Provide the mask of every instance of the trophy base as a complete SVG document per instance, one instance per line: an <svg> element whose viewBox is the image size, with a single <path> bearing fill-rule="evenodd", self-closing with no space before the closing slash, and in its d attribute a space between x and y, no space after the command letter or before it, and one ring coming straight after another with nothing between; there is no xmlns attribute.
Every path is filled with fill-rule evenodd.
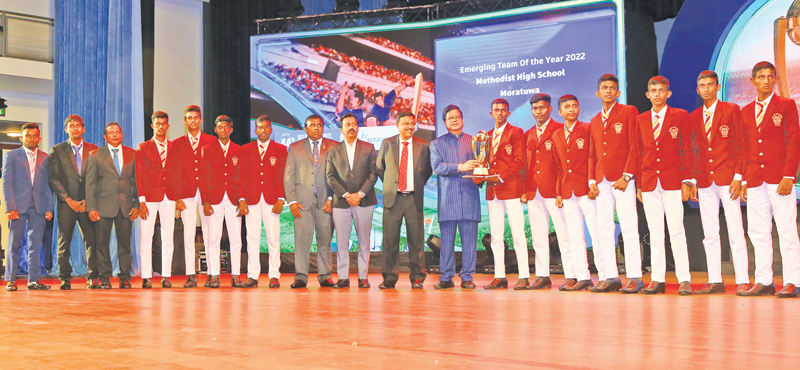
<svg viewBox="0 0 800 370"><path fill-rule="evenodd" d="M488 168L482 167L476 167L473 171L473 176L488 176Z"/></svg>
<svg viewBox="0 0 800 370"><path fill-rule="evenodd" d="M499 176L497 175L466 175L462 177L464 178L477 179L485 180L491 178L499 178Z"/></svg>

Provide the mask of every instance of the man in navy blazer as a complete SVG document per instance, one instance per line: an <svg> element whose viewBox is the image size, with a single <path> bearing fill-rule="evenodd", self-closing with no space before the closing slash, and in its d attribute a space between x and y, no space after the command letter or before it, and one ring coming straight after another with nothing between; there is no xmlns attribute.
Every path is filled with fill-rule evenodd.
<svg viewBox="0 0 800 370"><path fill-rule="evenodd" d="M6 210L9 221L9 238L10 252L7 256L5 276L7 291L17 291L16 281L19 256L23 233L27 230L28 265L29 269L27 290L47 290L51 288L40 283L40 256L46 223L53 218L54 199L48 182L48 154L38 149L38 145L41 139L39 127L36 123L28 123L22 126L22 136L20 137L23 147L9 151L4 157L2 172L3 181L2 188L6 203Z"/></svg>

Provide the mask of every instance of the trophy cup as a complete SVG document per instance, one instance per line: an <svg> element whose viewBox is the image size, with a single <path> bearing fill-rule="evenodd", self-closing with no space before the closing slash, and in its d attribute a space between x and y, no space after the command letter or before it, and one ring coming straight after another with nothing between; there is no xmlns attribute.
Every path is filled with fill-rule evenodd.
<svg viewBox="0 0 800 370"><path fill-rule="evenodd" d="M786 50L786 35L796 45L800 45L800 0L795 0L788 9L786 17L780 17L774 21L774 50L776 73L779 78L778 85L778 91L781 96L787 98L791 98L791 94L789 90L789 80L787 71Z"/></svg>
<svg viewBox="0 0 800 370"><path fill-rule="evenodd" d="M488 176L488 134L484 131L480 131L472 138L472 145L474 157L480 163L473 169L473 177L483 177Z"/></svg>

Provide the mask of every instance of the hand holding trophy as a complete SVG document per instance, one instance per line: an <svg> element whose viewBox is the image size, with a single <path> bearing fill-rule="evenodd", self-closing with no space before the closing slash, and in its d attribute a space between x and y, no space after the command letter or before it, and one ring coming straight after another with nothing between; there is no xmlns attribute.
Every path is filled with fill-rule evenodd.
<svg viewBox="0 0 800 370"><path fill-rule="evenodd" d="M473 170L473 174L464 176L468 178L474 178L483 180L489 177L488 166L488 147L489 139L488 134L484 131L480 131L472 138L472 145L474 157L478 164Z"/></svg>

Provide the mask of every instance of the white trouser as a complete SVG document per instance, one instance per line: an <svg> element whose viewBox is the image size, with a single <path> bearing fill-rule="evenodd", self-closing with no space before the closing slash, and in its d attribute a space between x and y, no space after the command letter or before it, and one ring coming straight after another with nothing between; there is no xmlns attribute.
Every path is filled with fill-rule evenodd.
<svg viewBox="0 0 800 370"><path fill-rule="evenodd" d="M670 239L673 256L675 263L675 272L679 282L691 281L689 267L688 252L685 231L683 223L684 215L681 190L674 190L666 191L661 188L659 179L656 189L650 192L643 192L642 197L645 213L650 234L651 260L652 271L651 276L651 281L658 282L665 282L666 266L665 239L664 220L665 216L670 235Z"/></svg>
<svg viewBox="0 0 800 370"><path fill-rule="evenodd" d="M698 200L704 236L703 243L706 254L709 283L722 283L721 260L721 246L719 218L719 207L721 202L725 215L733 265L734 266L736 285L749 283L748 266L748 252L743 227L740 203L740 199L730 200L729 185L721 186L713 184L706 188L698 188Z"/></svg>
<svg viewBox="0 0 800 370"><path fill-rule="evenodd" d="M575 276L570 253L568 233L566 227L566 221L563 210L559 208L555 205L556 198L544 198L537 190L535 198L528 200L528 212L532 238L535 255L535 274L539 277L548 277L550 273L549 225L551 216L555 230L559 247L565 278L575 278Z"/></svg>
<svg viewBox="0 0 800 370"><path fill-rule="evenodd" d="M591 239L596 241L597 225L596 208L595 201L590 199L586 196L578 197L574 195L568 199L562 199L567 228L569 234L570 250L571 257L576 279L581 280L590 280L591 276L588 267L588 260L586 248L584 221L588 228ZM603 281L606 277L601 274L600 277Z"/></svg>
<svg viewBox="0 0 800 370"><path fill-rule="evenodd" d="M186 208L182 211L180 216L183 224L184 243L186 272L188 276L196 273L196 268L195 264L196 258L196 251L195 244L197 217L199 211L201 222L201 227L203 239L203 246L209 246L209 231L208 227L209 217L204 215L199 189L194 197L182 199Z"/></svg>
<svg viewBox="0 0 800 370"><path fill-rule="evenodd" d="M528 258L528 251L525 232L524 215L520 198L504 200L499 200L495 198L494 200L488 200L487 203L490 221L490 229L492 237L491 246L495 262L495 278L505 278L505 248L504 244L505 222L505 214L508 213L509 226L511 230L514 247L517 259L520 279L526 278L530 278Z"/></svg>
<svg viewBox="0 0 800 370"><path fill-rule="evenodd" d="M614 182L604 180L597 184L599 193L596 199L597 211L598 235L597 241L593 240L596 264L598 254L602 254L606 278L618 278L614 216L615 208L624 242L624 250L626 274L628 278L642 278L641 259L641 252L638 228L638 219L636 203L636 192L635 179L629 182L625 191L613 189Z"/></svg>
<svg viewBox="0 0 800 370"><path fill-rule="evenodd" d="M209 242L206 248L206 256L208 268L208 273L211 277L220 275L220 244L222 236L222 231L223 221L225 222L228 234L230 244L231 266L231 271L233 276L239 276L241 267L241 218L236 216L238 212L238 206L231 203L226 194L220 204L212 205L213 213L209 218Z"/></svg>
<svg viewBox="0 0 800 370"><path fill-rule="evenodd" d="M777 194L777 184L769 184L763 183L759 187L747 188L747 206L748 234L754 247L755 257L755 283L770 285L773 281L773 253L772 222L773 216L778 230L783 273L783 284L791 283L800 286L800 241L798 240L796 198L794 185L789 195L781 196Z"/></svg>
<svg viewBox="0 0 800 370"><path fill-rule="evenodd" d="M245 217L245 223L247 232L248 274L248 278L257 279L261 273L260 256L260 245L261 227L264 226L267 238L269 258L269 268L268 275L270 279L275 278L280 278L280 214L276 214L272 212L273 205L266 203L262 196L258 204L248 206L249 210L249 214Z"/></svg>
<svg viewBox="0 0 800 370"><path fill-rule="evenodd" d="M175 219L175 201L171 201L165 196L163 200L159 202L145 202L149 213L147 219L140 222L140 233L141 238L140 247L142 278L152 278L153 274L152 259L152 249L153 237L157 215L159 216L160 224L161 243L162 259L161 263L162 269L161 273L162 277L171 277L171 272L174 244L174 235L173 235Z"/></svg>

